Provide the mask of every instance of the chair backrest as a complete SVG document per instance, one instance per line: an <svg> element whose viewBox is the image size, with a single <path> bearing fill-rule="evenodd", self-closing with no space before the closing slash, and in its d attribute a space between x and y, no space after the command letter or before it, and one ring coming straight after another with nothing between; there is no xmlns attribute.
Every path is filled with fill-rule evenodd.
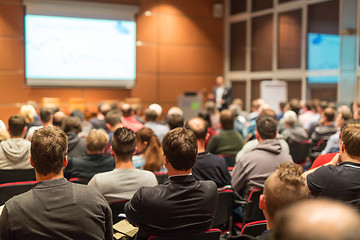
<svg viewBox="0 0 360 240"><path fill-rule="evenodd" d="M168 173L166 172L156 172L154 173L157 179L158 183L159 184L163 184L166 180L168 177Z"/></svg>
<svg viewBox="0 0 360 240"><path fill-rule="evenodd" d="M217 155L224 158L226 162L228 167L234 167L235 165L235 159L236 155L218 154L220 155Z"/></svg>
<svg viewBox="0 0 360 240"><path fill-rule="evenodd" d="M36 181L27 181L23 182L17 182L0 184L0 205L6 204L5 203L5 202L14 196L18 195L27 191L28 191L33 188L36 183Z"/></svg>
<svg viewBox="0 0 360 240"><path fill-rule="evenodd" d="M249 196L247 204L245 206L244 214L243 223L256 221L265 220L265 217L262 210L259 207L259 198L263 191L264 190L256 188L252 190Z"/></svg>
<svg viewBox="0 0 360 240"><path fill-rule="evenodd" d="M258 221L247 223L242 229L240 235L242 235L244 234L256 237L262 234L267 228L267 221L265 220L260 220L262 221Z"/></svg>
<svg viewBox="0 0 360 240"><path fill-rule="evenodd" d="M121 200L123 201L118 201L109 203L110 207L112 211L113 224L114 224L124 219L124 218L118 215L124 213L124 208L125 204L130 200Z"/></svg>
<svg viewBox="0 0 360 240"><path fill-rule="evenodd" d="M232 213L234 206L234 201L235 197L233 189L226 189L222 190L218 190L218 201L217 208L213 222L213 227L219 227L224 224L229 223L229 232L231 232L232 217Z"/></svg>
<svg viewBox="0 0 360 240"><path fill-rule="evenodd" d="M294 162L298 164L300 164L306 161L306 158L309 156L310 152L310 140L303 140L305 141L297 142L293 142L289 143L290 155L291 155Z"/></svg>
<svg viewBox="0 0 360 240"><path fill-rule="evenodd" d="M178 236L170 237L167 236L165 237L151 236L147 239L150 240L185 240L183 239L190 240L219 240L220 238L220 233L221 233L219 229L210 229L204 232L188 235Z"/></svg>
<svg viewBox="0 0 360 240"><path fill-rule="evenodd" d="M15 182L28 181L32 181L36 180L35 176L35 172L34 169L3 169L1 170L0 171L0 184L7 183Z"/></svg>

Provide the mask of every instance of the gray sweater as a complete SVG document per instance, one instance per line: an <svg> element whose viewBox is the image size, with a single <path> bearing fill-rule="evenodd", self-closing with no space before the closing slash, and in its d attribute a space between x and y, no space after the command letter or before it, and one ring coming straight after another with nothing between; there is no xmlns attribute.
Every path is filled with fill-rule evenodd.
<svg viewBox="0 0 360 240"><path fill-rule="evenodd" d="M274 139L268 139L261 142L249 153L242 156L236 164L232 175L232 179L231 183L234 189L245 199L247 199L252 189L257 188L263 189L265 181L270 174L275 171L277 167L280 163L293 162L291 156L287 153L283 151L280 144L278 140Z"/></svg>
<svg viewBox="0 0 360 240"><path fill-rule="evenodd" d="M28 169L32 168L31 164L30 163L30 145L31 145L30 141L26 140L22 138L11 138L6 140L5 140L0 143L0 169Z"/></svg>

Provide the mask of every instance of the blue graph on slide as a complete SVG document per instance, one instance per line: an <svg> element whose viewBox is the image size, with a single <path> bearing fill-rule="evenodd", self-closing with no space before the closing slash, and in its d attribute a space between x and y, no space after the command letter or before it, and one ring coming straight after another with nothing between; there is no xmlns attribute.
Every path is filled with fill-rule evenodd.
<svg viewBox="0 0 360 240"><path fill-rule="evenodd" d="M27 15L25 20L26 28L25 36L26 58L26 78L53 79L103 79L118 80L125 79L130 80L135 79L136 66L135 62L136 48L136 26L134 22L125 21L94 19L62 17L47 16Z"/></svg>

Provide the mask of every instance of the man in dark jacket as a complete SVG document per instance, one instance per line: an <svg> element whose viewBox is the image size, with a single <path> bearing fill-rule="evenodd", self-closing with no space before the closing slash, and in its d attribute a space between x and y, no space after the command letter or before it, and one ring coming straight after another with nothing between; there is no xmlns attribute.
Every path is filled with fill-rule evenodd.
<svg viewBox="0 0 360 240"><path fill-rule="evenodd" d="M81 131L82 129L81 122L78 118L74 117L68 117L66 118L65 118L62 124L62 129L66 134L68 137L68 157L79 157L84 154L86 154L86 144L85 139L79 137L78 135Z"/></svg>
<svg viewBox="0 0 360 240"><path fill-rule="evenodd" d="M277 121L269 116L264 116L258 118L256 122L256 138L258 139L259 143L252 152L249 153L242 156L235 166L232 177L232 185L237 192L245 199L247 199L251 191L255 188L263 188L265 181L270 174L275 171L280 163L293 162L291 156L282 150L279 142L276 138L277 130Z"/></svg>

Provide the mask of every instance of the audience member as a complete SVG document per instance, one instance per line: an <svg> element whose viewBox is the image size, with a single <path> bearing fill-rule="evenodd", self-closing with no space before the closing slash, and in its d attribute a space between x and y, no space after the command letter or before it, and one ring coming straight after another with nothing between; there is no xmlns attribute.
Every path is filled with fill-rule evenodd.
<svg viewBox="0 0 360 240"><path fill-rule="evenodd" d="M26 123L25 118L19 115L14 115L9 118L8 123L8 130L11 138L0 142L0 169L28 169L32 168L30 162L30 147L31 143L28 140L24 139L26 132Z"/></svg>
<svg viewBox="0 0 360 240"><path fill-rule="evenodd" d="M65 113L61 111L58 111L54 113L53 118L53 125L56 126L60 127L61 128L63 120L67 117Z"/></svg>
<svg viewBox="0 0 360 240"><path fill-rule="evenodd" d="M258 239L270 239L270 232L274 226L274 219L276 215L280 210L285 208L299 201L307 199L308 195L308 190L305 183L305 180L302 176L303 171L301 165L287 163L283 163L278 166L275 172L270 175L265 182L264 187L263 193L260 197L259 207L262 209L267 221L267 231L262 234Z"/></svg>
<svg viewBox="0 0 360 240"><path fill-rule="evenodd" d="M301 109L301 105L299 100L297 99L292 99L286 104L285 108L285 112L289 111L293 111L296 115L296 121L294 124L294 126L303 128L303 127L302 123L298 120L297 116L298 116ZM282 118L278 123L278 127L277 127L279 135L280 134L282 134L282 132L286 129L284 120L286 119Z"/></svg>
<svg viewBox="0 0 360 240"><path fill-rule="evenodd" d="M329 137L329 138L324 149L321 153L322 154L324 154L334 152L338 152L339 150L339 139L340 129L344 123L352 118L352 115L349 108L346 105L345 108L341 107L338 112L338 113L335 123L336 121L336 126L338 129L338 131Z"/></svg>
<svg viewBox="0 0 360 240"><path fill-rule="evenodd" d="M166 115L166 122L170 130L174 129L178 127L184 127L184 121L185 121L183 116L181 115L176 114Z"/></svg>
<svg viewBox="0 0 360 240"><path fill-rule="evenodd" d="M308 136L304 128L298 124L295 124L299 121L298 120L296 113L290 110L285 112L283 119L284 119L284 124L285 128L281 134L283 138L288 144L295 143L299 143L304 140L308 139Z"/></svg>
<svg viewBox="0 0 360 240"><path fill-rule="evenodd" d="M359 201L360 183L360 178L358 177L360 173L360 150L359 146L360 142L360 120L350 120L343 125L339 141L340 153L335 155L333 159L328 163L320 167L307 171L303 175L306 179L307 185L312 195L326 197L340 200L346 202L355 204Z"/></svg>
<svg viewBox="0 0 360 240"><path fill-rule="evenodd" d="M322 199L299 202L280 212L275 219L275 225L272 236L272 239L281 240L358 240L360 235L360 219L358 213L344 204L338 202Z"/></svg>
<svg viewBox="0 0 360 240"><path fill-rule="evenodd" d="M121 105L121 111L123 116L122 118L122 122L123 126L128 128L136 132L140 129L143 128L143 124L135 119L133 111L130 105L126 103L125 103Z"/></svg>
<svg viewBox="0 0 360 240"><path fill-rule="evenodd" d="M249 115L249 120L247 129L243 132L244 138L245 138L245 142L247 142L255 139L256 124L256 120L261 113L266 109L270 109L270 108L263 99L259 98L252 101L252 105L251 108L252 112ZM276 118L276 113L275 115L275 120Z"/></svg>
<svg viewBox="0 0 360 240"><path fill-rule="evenodd" d="M49 108L44 107L40 109L40 119L42 123L42 125L40 126L32 126L28 131L26 135L26 139L30 141L31 141L32 136L35 131L46 126L52 126L53 124L53 120L52 118L53 114L50 108Z"/></svg>
<svg viewBox="0 0 360 240"><path fill-rule="evenodd" d="M26 104L28 105L22 105L20 109L19 115L24 117L25 118L27 130L25 136L26 138L27 133L31 127L36 126L40 126L42 125L41 121L37 118L37 114L36 110L34 106L30 104ZM6 127L5 128L6 130Z"/></svg>
<svg viewBox="0 0 360 240"><path fill-rule="evenodd" d="M337 130L336 126L334 126L335 115L336 113L334 109L332 108L326 108L320 120L320 126L316 127L313 132L311 136L312 145L316 146L320 140L324 141L325 142L327 141L329 137L337 132Z"/></svg>
<svg viewBox="0 0 360 240"><path fill-rule="evenodd" d="M168 110L167 115L167 116L176 115L184 116L183 110L181 108L174 106L175 107L172 107Z"/></svg>
<svg viewBox="0 0 360 240"><path fill-rule="evenodd" d="M235 159L237 163L241 157L247 153L251 152L258 144L259 142L256 138L252 140L245 143L242 148L237 154ZM266 116L272 117L275 121L276 119L276 114L274 110L265 108L262 111L260 114L261 117ZM281 136L277 135L277 139L278 139L281 146L282 151L284 151L288 153L290 152L289 147L287 143Z"/></svg>
<svg viewBox="0 0 360 240"><path fill-rule="evenodd" d="M197 143L195 134L190 130L182 128L176 128L165 135L162 145L164 150L165 164L170 177L168 184L158 185L154 187L143 187L138 190L130 201L125 206L125 212L127 220L132 224L139 226L139 231L137 235L138 240L148 239L149 235L164 236L178 236L205 231L211 227L217 204L217 189L216 184L212 181L197 181L191 174L191 168L195 164L197 156Z"/></svg>
<svg viewBox="0 0 360 240"><path fill-rule="evenodd" d="M320 121L320 120L324 113L324 111L329 105L327 101L321 101L321 102L315 99L314 101L316 105L317 112L315 114L309 121L307 126L305 126L305 129L307 129L309 138L311 138L313 131L314 133L315 128L319 126L321 124Z"/></svg>
<svg viewBox="0 0 360 240"><path fill-rule="evenodd" d="M160 142L156 135L155 135L153 130L147 127L144 127L136 132L136 155L133 156L132 160L134 167L146 170L153 172L166 171L164 168L163 153Z"/></svg>
<svg viewBox="0 0 360 240"><path fill-rule="evenodd" d="M303 125L306 128L308 125L309 121L313 118L317 111L317 107L314 101L310 100L309 100L305 102L302 102L302 108L303 112L298 116L299 120Z"/></svg>
<svg viewBox="0 0 360 240"><path fill-rule="evenodd" d="M0 142L6 140L10 138L10 135L6 129L0 128Z"/></svg>
<svg viewBox="0 0 360 240"><path fill-rule="evenodd" d="M157 111L153 109L147 109L145 112L145 122L144 126L152 129L161 142L167 132L169 132L169 130L168 126L162 124L157 122L159 115Z"/></svg>
<svg viewBox="0 0 360 240"><path fill-rule="evenodd" d="M106 126L108 130L109 141L104 151L105 151L106 154L110 154L110 150L112 138L114 133L118 128L122 128L123 126L121 119L122 117L121 112L117 110L112 110L107 113L105 118L106 124Z"/></svg>
<svg viewBox="0 0 360 240"><path fill-rule="evenodd" d="M68 157L72 158L73 157L79 157L86 153L86 141L84 138L80 138L78 135L81 131L81 122L78 118L74 117L68 117L66 118L65 118L62 124L62 129L66 134L68 138L68 154L67 152Z"/></svg>
<svg viewBox="0 0 360 240"><path fill-rule="evenodd" d="M98 112L97 116L90 119L89 122L90 124L91 122L92 126L93 129L97 129L101 128L105 130L106 131L108 131L106 124L105 119L106 114L111 110L111 106L109 104L105 103L100 103L98 106Z"/></svg>
<svg viewBox="0 0 360 240"><path fill-rule="evenodd" d="M231 177L229 173L228 167L226 163L224 158L218 156L205 151L205 140L207 136L207 124L203 119L199 118L193 118L186 122L185 127L193 131L197 139L198 153L196 162L192 169L192 175L198 180L213 180L216 184L218 188L220 188L231 184Z"/></svg>
<svg viewBox="0 0 360 240"><path fill-rule="evenodd" d="M154 186L158 184L157 180L154 174L148 171L135 169L132 163L132 157L134 153L136 145L136 135L132 130L125 128L118 128L114 133L111 144L111 153L114 154L115 162L115 169L109 172L99 173L93 176L88 185L94 187L102 194L108 202L131 199L134 193L142 186Z"/></svg>
<svg viewBox="0 0 360 240"><path fill-rule="evenodd" d="M234 117L233 113L229 110L223 110L220 115L221 131L218 135L212 137L207 147L207 151L214 154L234 155L241 149L243 145L243 139L241 134L234 130Z"/></svg>
<svg viewBox="0 0 360 240"><path fill-rule="evenodd" d="M98 173L110 171L114 169L115 165L113 156L104 154L104 150L109 140L108 134L102 129L93 129L89 134L86 140L86 147L87 153L79 157L70 158L67 166L64 172L65 177L69 179L74 178L86 179L90 180L94 175Z"/></svg>
<svg viewBox="0 0 360 240"><path fill-rule="evenodd" d="M9 239L101 239L112 240L112 219L111 210L108 204L101 194L85 185L75 184L67 181L63 176L63 170L67 163L67 138L64 132L60 128L48 126L34 132L31 144L31 164L35 170L37 183L33 189L29 191L14 197L6 202L0 217L0 235L2 240Z"/></svg>
<svg viewBox="0 0 360 240"><path fill-rule="evenodd" d="M216 79L216 85L213 89L211 94L209 94L208 99L214 101L218 110L221 111L228 108L228 107L231 103L232 97L231 90L232 89L225 86L225 82L223 76L217 76Z"/></svg>
<svg viewBox="0 0 360 240"><path fill-rule="evenodd" d="M293 162L291 156L282 150L279 142L276 138L277 130L277 122L273 117L264 116L257 118L257 124L256 137L260 143L253 149L253 151L242 156L236 164L232 176L232 180L231 182L234 189L246 200L253 188L263 188L266 178L273 172L274 172L280 163Z"/></svg>
<svg viewBox="0 0 360 240"><path fill-rule="evenodd" d="M333 152L335 153L328 153L319 155L313 162L310 169L309 170L316 168L325 164L331 161L338 152Z"/></svg>
<svg viewBox="0 0 360 240"><path fill-rule="evenodd" d="M232 104L229 106L229 110L233 113L235 119L234 120L234 129L238 132L243 136L244 136L244 131L245 133L247 120L244 116L241 115L241 109L238 105L234 104Z"/></svg>
<svg viewBox="0 0 360 240"><path fill-rule="evenodd" d="M212 101L207 101L206 103L205 101L204 107L205 111L204 114L208 116L210 120L211 125L208 125L216 132L215 136L216 135L219 129L220 125L220 114L217 108L216 107L215 103Z"/></svg>
<svg viewBox="0 0 360 240"><path fill-rule="evenodd" d="M79 110L73 110L75 111L71 112L70 116L75 117L77 117L81 122L82 129L80 133L79 134L78 133L79 137L86 138L91 130L92 130L92 124L87 121L86 120L84 114Z"/></svg>
<svg viewBox="0 0 360 240"><path fill-rule="evenodd" d="M277 122L278 121L282 118L283 118L283 116L285 112L285 110L286 102L281 101L280 103L279 101L279 108L280 112L276 115Z"/></svg>

